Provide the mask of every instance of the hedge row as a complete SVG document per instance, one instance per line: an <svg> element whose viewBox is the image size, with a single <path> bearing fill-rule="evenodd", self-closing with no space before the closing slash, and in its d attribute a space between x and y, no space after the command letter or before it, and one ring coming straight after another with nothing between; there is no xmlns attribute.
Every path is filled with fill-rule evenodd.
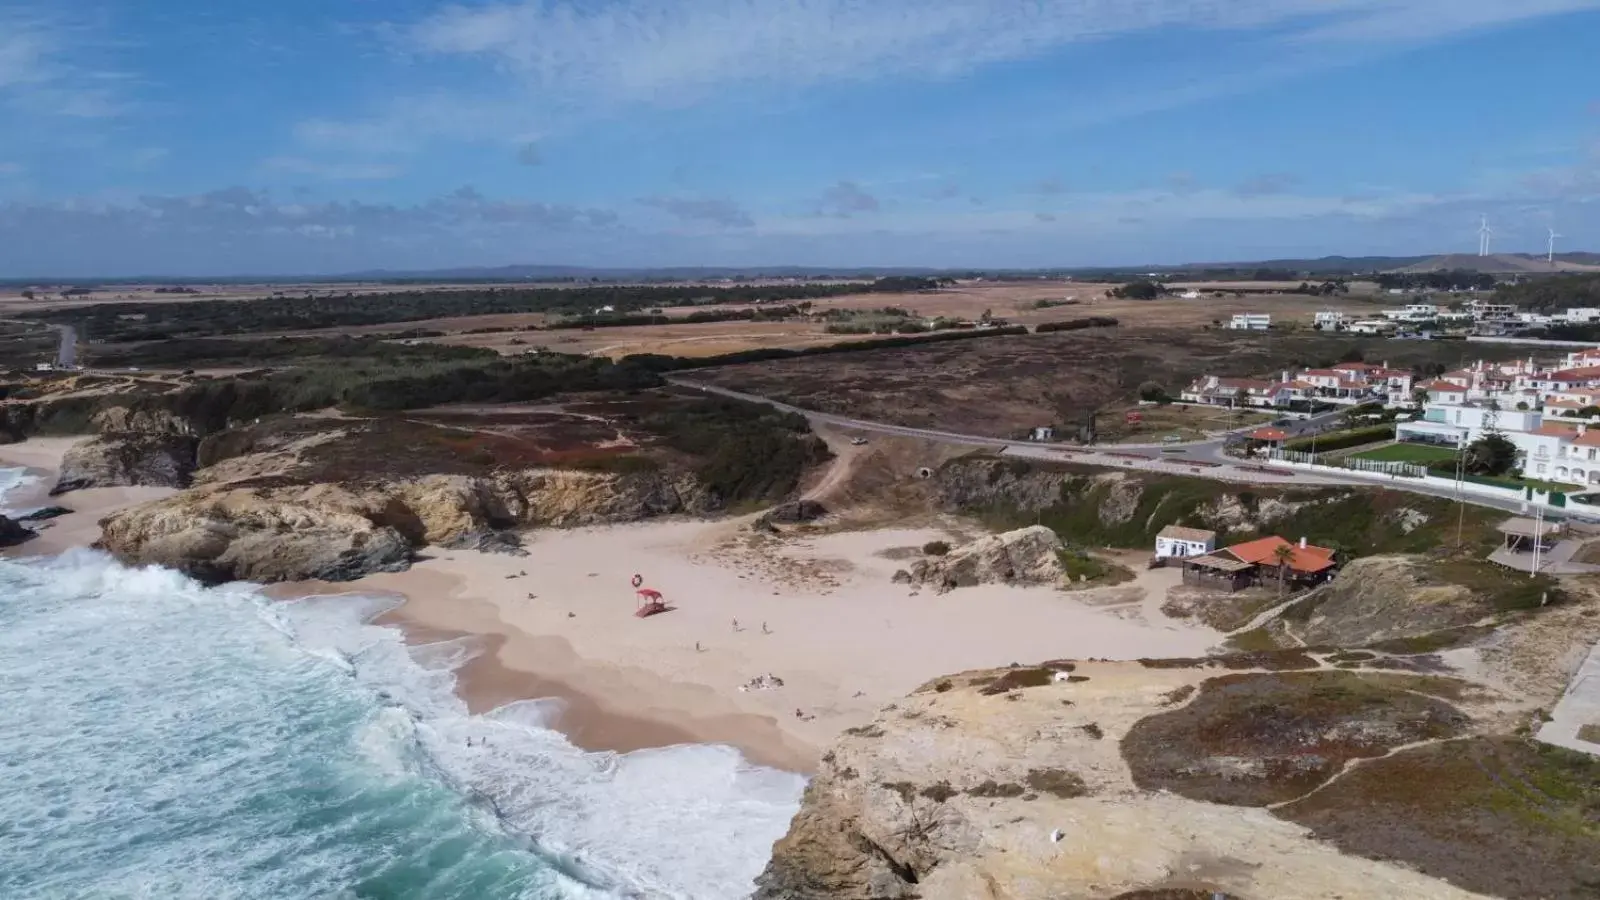
<svg viewBox="0 0 1600 900"><path fill-rule="evenodd" d="M670 372L794 358L906 347L945 342L993 337L1025 335L1030 332L1026 326L939 331L927 334L905 335L867 340L848 341L803 348L761 348L701 358L683 358L652 354L625 356L620 362L633 364L658 372Z"/></svg>
<svg viewBox="0 0 1600 900"><path fill-rule="evenodd" d="M1394 439L1395 429L1393 425L1380 425L1321 435L1314 438L1301 438L1285 443L1285 450L1300 452L1308 452L1314 449L1318 452L1326 452L1356 447L1372 443Z"/></svg>
<svg viewBox="0 0 1600 900"><path fill-rule="evenodd" d="M1036 333L1046 333L1079 330L1100 327L1116 327L1119 323L1116 318L1095 316L1055 322L1042 323L1035 328Z"/></svg>

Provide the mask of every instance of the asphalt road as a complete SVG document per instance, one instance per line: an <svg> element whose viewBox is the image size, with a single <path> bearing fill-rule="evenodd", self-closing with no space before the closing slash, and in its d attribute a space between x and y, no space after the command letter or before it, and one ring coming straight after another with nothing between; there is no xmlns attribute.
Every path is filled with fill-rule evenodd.
<svg viewBox="0 0 1600 900"><path fill-rule="evenodd" d="M1514 495L1503 499L1474 494L1458 494L1449 488L1422 484L1398 478L1388 482L1287 469L1266 470L1225 454L1226 438L1178 444L1105 445L1080 448L1006 441L998 438L925 429L857 419L803 409L776 400L677 377L668 377L669 384L769 406L806 417L809 421L857 431L918 439L953 445L992 449L1011 456L1185 475L1225 481L1261 484L1382 488L1453 500L1518 513L1525 511L1523 502ZM1297 436L1309 433L1343 415L1340 410L1294 423L1284 429Z"/></svg>

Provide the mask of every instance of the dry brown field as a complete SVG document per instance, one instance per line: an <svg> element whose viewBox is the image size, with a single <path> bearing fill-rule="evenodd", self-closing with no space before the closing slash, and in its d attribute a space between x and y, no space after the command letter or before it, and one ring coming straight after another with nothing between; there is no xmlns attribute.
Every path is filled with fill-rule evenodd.
<svg viewBox="0 0 1600 900"><path fill-rule="evenodd" d="M783 400L804 408L871 421L1013 439L1040 425L1080 426L1091 409L1100 413L1099 427L1112 439L1160 439L1166 432L1155 426L1143 434L1117 427L1144 383L1153 382L1174 396L1202 373L1236 377L1277 373L1286 368L1326 366L1359 351L1368 359L1404 368L1423 363L1442 363L1454 368L1471 359L1513 359L1527 351L1517 346L1438 341L1393 341L1361 336L1327 336L1306 330L1294 334L1231 332L1208 327L1126 327L995 337L866 352L843 353L718 367L694 372L689 377L728 388ZM1213 423L1195 421L1192 430L1210 429Z"/></svg>
<svg viewBox="0 0 1600 900"><path fill-rule="evenodd" d="M1011 323L1029 325L1093 316L1115 317L1125 326L1175 326L1199 328L1244 312L1269 312L1276 321L1295 322L1308 329L1315 311L1330 309L1372 315L1379 307L1359 299L1310 297L1292 294L1182 300L1171 296L1152 301L1116 299L1104 295L1115 285L1066 282L965 284L931 293L853 295L813 301L813 313L834 309L868 310L894 306L927 317L945 316L976 320L986 311ZM745 321L552 331L525 331L484 334L453 334L427 342L489 348L508 355L542 348L562 352L605 355L613 358L642 353L701 357L747 349L779 347L798 348L869 336L827 334L824 323L797 320L761 323ZM432 320L341 331L348 333L393 331L412 328L450 332L487 327L533 328L543 323L545 317L531 314ZM693 311L736 307L703 306L662 309L667 316L682 317ZM1039 301L1076 301L1071 305L1034 308Z"/></svg>

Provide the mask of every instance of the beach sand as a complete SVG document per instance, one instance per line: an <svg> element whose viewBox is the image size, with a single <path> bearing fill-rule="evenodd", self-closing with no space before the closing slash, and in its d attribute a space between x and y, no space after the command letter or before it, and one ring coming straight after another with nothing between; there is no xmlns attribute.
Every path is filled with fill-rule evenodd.
<svg viewBox="0 0 1600 900"><path fill-rule="evenodd" d="M627 750L688 740L732 744L756 762L807 773L840 731L869 722L876 711L931 679L963 670L1061 658L1131 658L1200 655L1221 640L1217 632L1168 619L1158 611L1166 590L1178 580L1177 570L1142 571L1131 585L1079 591L985 585L940 595L890 581L926 541L947 537L937 529L864 531L812 536L761 537L734 523L670 522L529 533L524 557L432 549L408 572L373 576L332 590L399 592L410 601L385 617L422 642L467 634L484 636L483 653L460 673L459 690L475 710L530 696L561 697L568 709L557 725L585 749ZM645 619L635 618L634 574L664 594L674 611ZM784 681L781 688L741 691L739 687L767 673Z"/></svg>
<svg viewBox="0 0 1600 900"><path fill-rule="evenodd" d="M554 724L581 748L621 752L687 743L720 743L738 747L752 762L797 772L813 771L822 752L842 730L869 722L876 711L933 678L963 670L1063 658L1124 658L1200 655L1220 641L1219 633L1163 616L1158 608L1179 572L1143 569L1141 554L1128 555L1138 580L1129 585L1077 591L988 585L939 594L890 581L930 541L959 539L939 527L770 536L752 532L747 518L711 522L680 520L526 533L524 557L428 547L410 570L349 583L273 585L266 592L277 599L336 593L395 594L404 601L379 621L401 627L414 645L472 636L480 652L457 673L458 690L475 713L522 699L555 698L562 711ZM38 480L6 498L11 509L62 504L75 512L39 525L41 536L9 551L13 555L53 554L98 540L100 518L122 507L171 495L165 488L110 488L48 496L63 454L78 438L44 438L0 447L0 465L27 466ZM663 593L673 611L640 620L632 578ZM739 689L764 674L783 680L781 688Z"/></svg>
<svg viewBox="0 0 1600 900"><path fill-rule="evenodd" d="M44 437L0 446L0 467L27 469L33 481L7 494L4 503L8 509L26 509L56 506L72 510L69 514L41 522L28 523L40 536L15 547L0 551L0 555L23 556L57 554L76 547L87 547L100 539L100 519L120 509L169 496L176 492L169 488L131 487L85 489L54 497L48 493L55 483L64 453L84 437Z"/></svg>

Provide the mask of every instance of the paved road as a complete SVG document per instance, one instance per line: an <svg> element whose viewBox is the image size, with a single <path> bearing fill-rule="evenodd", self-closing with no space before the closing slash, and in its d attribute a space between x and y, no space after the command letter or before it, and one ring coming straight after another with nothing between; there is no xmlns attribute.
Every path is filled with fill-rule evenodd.
<svg viewBox="0 0 1600 900"><path fill-rule="evenodd" d="M667 377L670 384L749 402L760 403L807 417L812 422L865 432L912 438L953 445L992 449L1009 456L1193 476L1225 481L1276 485L1378 487L1453 500L1513 512L1524 512L1524 503L1514 494L1503 499L1475 494L1457 494L1449 487L1438 487L1398 478L1389 482L1288 469L1265 470L1224 454L1225 438L1174 445L1105 445L1094 448L1066 448L1058 446L1008 442L1002 439L868 421L808 410L768 398L678 377ZM1343 414L1341 410L1301 422L1297 433L1304 433Z"/></svg>

